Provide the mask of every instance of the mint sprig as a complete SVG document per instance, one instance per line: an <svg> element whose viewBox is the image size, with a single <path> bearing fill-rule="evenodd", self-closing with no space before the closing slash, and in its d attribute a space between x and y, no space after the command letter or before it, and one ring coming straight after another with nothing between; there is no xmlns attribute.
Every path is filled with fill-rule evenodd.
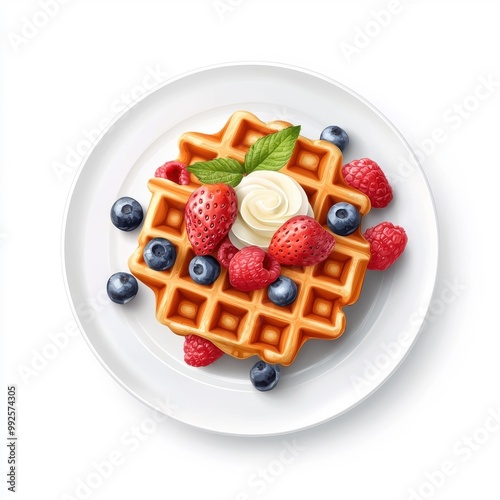
<svg viewBox="0 0 500 500"><path fill-rule="evenodd" d="M233 187L237 186L242 179L245 172L244 166L241 163L234 159L228 158L217 158L213 160L205 162L197 162L188 167L188 171L196 175L203 184L209 184L224 183Z"/></svg>
<svg viewBox="0 0 500 500"><path fill-rule="evenodd" d="M291 158L301 127L299 126L292 126L278 132L259 138L249 149L245 157L245 170L247 174L257 170L271 170L276 171L282 168Z"/></svg>
<svg viewBox="0 0 500 500"><path fill-rule="evenodd" d="M258 170L268 170L277 171L286 165L292 156L300 132L301 126L291 126L282 130L260 138L250 147L245 157L243 164L232 158L218 158L205 162L197 162L188 167L188 171L197 176L201 183L208 184L224 183L233 187L237 186L245 175Z"/></svg>

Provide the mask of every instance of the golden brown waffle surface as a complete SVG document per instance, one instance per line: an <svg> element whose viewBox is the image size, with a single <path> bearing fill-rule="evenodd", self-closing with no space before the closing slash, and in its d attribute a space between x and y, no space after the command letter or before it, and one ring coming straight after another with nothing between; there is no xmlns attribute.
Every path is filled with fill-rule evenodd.
<svg viewBox="0 0 500 500"><path fill-rule="evenodd" d="M158 320L179 335L195 334L210 340L226 353L238 358L247 358L255 354L267 362L288 365L292 363L302 345L309 339L336 339L345 331L345 318L342 308L355 302L360 293L370 254L368 242L362 237L361 229L346 237L335 235L335 246L327 259L316 266L298 267L282 266L282 274L291 278L298 286L298 297L291 305L283 307L275 305L268 299L266 289L247 292L239 291L230 285L227 270L223 268L219 277L212 285L197 285L190 277L188 270L189 262L194 256L185 230L184 209L190 194L201 184L191 173L191 184L178 185L166 179L154 178L147 183L152 196L139 238L139 246L129 259L130 271L141 281L153 290L156 298L156 315ZM317 221L326 227L327 212L332 205L340 201L351 202L364 216L370 209L369 199L363 194L345 184L342 177L342 156L339 149L326 141L312 140L300 136L291 159L280 171L293 177L305 190ZM251 113L241 111L233 114L220 132L213 134L190 132L182 135L179 141L179 160L187 165L220 157L228 157L242 161L249 147L259 138L289 126L287 122L279 121L264 123ZM166 271L154 271L145 264L143 254L146 244L155 237L168 238L176 248L177 256L174 266Z"/></svg>

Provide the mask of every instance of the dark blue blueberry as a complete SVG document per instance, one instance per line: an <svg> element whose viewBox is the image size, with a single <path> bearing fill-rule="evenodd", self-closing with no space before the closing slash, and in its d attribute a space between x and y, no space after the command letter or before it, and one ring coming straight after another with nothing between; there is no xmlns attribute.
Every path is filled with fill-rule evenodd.
<svg viewBox="0 0 500 500"><path fill-rule="evenodd" d="M284 276L280 276L277 280L268 286L267 293L269 299L275 304L279 306L286 306L294 302L297 296L298 289L296 283L288 277Z"/></svg>
<svg viewBox="0 0 500 500"><path fill-rule="evenodd" d="M196 256L190 261L189 268L189 273L192 279L197 283L203 285L210 285L219 277L221 269L219 262L213 256Z"/></svg>
<svg viewBox="0 0 500 500"><path fill-rule="evenodd" d="M331 207L327 215L327 225L333 233L343 236L347 236L357 230L361 221L360 215L357 209L351 204L344 202L339 202Z"/></svg>
<svg viewBox="0 0 500 500"><path fill-rule="evenodd" d="M274 388L278 383L280 376L280 367L281 366L267 363L261 360L256 363L250 370L250 381L257 390L262 391L268 391Z"/></svg>
<svg viewBox="0 0 500 500"><path fill-rule="evenodd" d="M146 246L143 253L143 257L148 267L157 271L162 271L170 269L174 264L176 257L176 251L174 246L168 239L162 238L155 238L150 240Z"/></svg>
<svg viewBox="0 0 500 500"><path fill-rule="evenodd" d="M112 275L107 282L107 293L112 302L119 304L124 304L130 302L136 295L138 291L138 283L135 277L130 274L123 272L119 272Z"/></svg>
<svg viewBox="0 0 500 500"><path fill-rule="evenodd" d="M110 212L112 223L119 229L125 231L132 231L140 225L143 219L143 210L140 204L135 199L128 197L120 197L113 205Z"/></svg>
<svg viewBox="0 0 500 500"><path fill-rule="evenodd" d="M320 139L328 141L334 144L342 151L348 146L349 142L349 137L347 133L341 128L337 126L328 126L321 132Z"/></svg>

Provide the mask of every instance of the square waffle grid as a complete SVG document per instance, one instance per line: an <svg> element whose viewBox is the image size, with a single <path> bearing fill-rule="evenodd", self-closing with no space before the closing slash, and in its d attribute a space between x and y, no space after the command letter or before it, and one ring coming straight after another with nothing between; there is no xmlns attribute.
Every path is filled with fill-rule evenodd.
<svg viewBox="0 0 500 500"><path fill-rule="evenodd" d="M360 292L369 258L369 246L359 230L347 237L335 235L336 242L333 251L326 260L315 266L300 267L282 266L282 273L298 284L298 296L294 303L285 307L276 306L268 299L266 289L244 292L235 289L230 285L227 270L222 268L220 276L213 285L205 286L195 284L189 276L188 265L194 255L185 230L184 208L190 195L201 183L192 175L192 182L185 187L163 179L152 178L147 185L153 195L139 238L139 246L129 260L130 271L154 291L156 299L157 319L179 335L196 334L208 339L228 354L240 358L256 355L270 363L291 364L300 348L309 339L335 339L344 332L345 318L342 308L356 301ZM307 194L317 220L326 227L326 215L331 206L341 200L355 205L363 216L371 209L367 196L345 185L341 174L342 158L340 150L324 141L313 141L299 136L291 161L279 171L291 176L301 184ZM186 133L179 140L180 154L178 160L188 165L200 161L206 161L219 157L230 157L242 162L248 149L258 138L286 127L289 123L278 121L265 124L248 112L236 112L218 134ZM174 266L169 270L160 272L149 269L142 256L145 245L156 236L169 239L176 248L177 256Z"/></svg>

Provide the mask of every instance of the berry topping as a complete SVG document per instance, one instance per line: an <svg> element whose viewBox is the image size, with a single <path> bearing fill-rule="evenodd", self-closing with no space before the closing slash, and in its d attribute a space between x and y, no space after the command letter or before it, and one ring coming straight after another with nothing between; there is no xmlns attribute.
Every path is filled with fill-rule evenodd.
<svg viewBox="0 0 500 500"><path fill-rule="evenodd" d="M131 231L137 228L141 223L143 219L143 210L140 204L134 199L130 197L121 197L113 204L110 213L112 223L119 229L125 231Z"/></svg>
<svg viewBox="0 0 500 500"><path fill-rule="evenodd" d="M255 388L260 391L268 391L275 388L280 378L280 365L270 364L263 361L259 361L250 369L250 381Z"/></svg>
<svg viewBox="0 0 500 500"><path fill-rule="evenodd" d="M335 234L345 236L351 234L358 229L361 219L359 212L354 206L346 202L339 202L331 207L327 215L327 224L330 230Z"/></svg>
<svg viewBox="0 0 500 500"><path fill-rule="evenodd" d="M291 218L280 227L274 234L270 244L268 252L273 257L281 264L299 266L315 265L326 259L332 250L335 243L333 236L327 231L314 219L308 216L296 216Z"/></svg>
<svg viewBox="0 0 500 500"><path fill-rule="evenodd" d="M218 261L213 256L196 256L189 262L189 274L195 283L203 285L209 285L215 282L215 280L219 277L221 269Z"/></svg>
<svg viewBox="0 0 500 500"><path fill-rule="evenodd" d="M131 301L136 295L138 291L138 283L135 277L130 274L123 272L119 272L112 275L108 280L106 289L108 295L112 302L119 304L125 304Z"/></svg>
<svg viewBox="0 0 500 500"><path fill-rule="evenodd" d="M273 282L279 277L281 269L278 261L260 248L256 246L248 246L237 252L231 260L229 266L229 280L232 286L243 291L249 291L264 288Z"/></svg>
<svg viewBox="0 0 500 500"><path fill-rule="evenodd" d="M190 175L185 164L181 162L177 161L169 161L156 169L155 173L155 177L167 179L175 183L182 185L188 185L190 182Z"/></svg>
<svg viewBox="0 0 500 500"><path fill-rule="evenodd" d="M320 140L325 140L332 143L338 147L342 152L348 146L349 142L349 137L347 133L341 128L337 126L327 126L322 132L320 136Z"/></svg>
<svg viewBox="0 0 500 500"><path fill-rule="evenodd" d="M298 290L297 286L295 282L289 278L285 276L280 276L276 281L269 285L267 292L268 298L276 305L281 306L285 306L289 305L294 302L297 296Z"/></svg>
<svg viewBox="0 0 500 500"><path fill-rule="evenodd" d="M187 234L190 242L196 255L206 255L214 251L217 246L227 235L237 216L238 210L236 194L233 188L225 184L219 183L218 184L204 185L196 189L190 196L185 208L185 218Z"/></svg>
<svg viewBox="0 0 500 500"><path fill-rule="evenodd" d="M368 269L373 270L385 270L397 260L403 252L408 240L407 235L404 229L389 222L382 222L374 227L367 229L364 236L370 244L370 249L371 257L368 265Z"/></svg>
<svg viewBox="0 0 500 500"><path fill-rule="evenodd" d="M162 271L170 269L174 264L176 257L176 251L174 245L167 239L158 237L160 238L155 238L149 241L144 250L143 255L144 260L149 268L158 271Z"/></svg>
<svg viewBox="0 0 500 500"><path fill-rule="evenodd" d="M234 246L227 237L220 245L217 252L217 259L223 267L228 268L231 260L238 251L238 248Z"/></svg>
<svg viewBox="0 0 500 500"><path fill-rule="evenodd" d="M212 363L218 359L224 354L223 351L208 340L193 334L185 336L184 347L184 360L189 366L199 367L206 366Z"/></svg>
<svg viewBox="0 0 500 500"><path fill-rule="evenodd" d="M371 202L372 208L382 208L387 206L393 197L392 189L385 175L377 163L370 159L366 158L354 160L343 166L342 171L345 182L350 186L362 192L368 196Z"/></svg>

